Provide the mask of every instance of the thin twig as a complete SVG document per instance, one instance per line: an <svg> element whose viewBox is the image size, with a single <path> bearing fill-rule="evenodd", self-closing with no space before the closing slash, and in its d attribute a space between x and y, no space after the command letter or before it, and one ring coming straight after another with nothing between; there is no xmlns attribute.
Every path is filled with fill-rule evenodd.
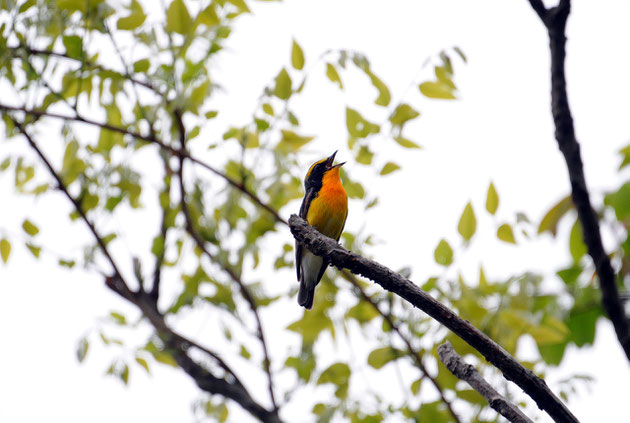
<svg viewBox="0 0 630 423"><path fill-rule="evenodd" d="M512 423L533 423L533 421L523 414L521 410L495 390L479 373L474 367L466 362L452 347L449 341L447 341L441 345L437 349L440 359L448 369L452 373L458 378L465 381L488 401L489 405Z"/></svg>
<svg viewBox="0 0 630 423"><path fill-rule="evenodd" d="M401 339L405 344L409 353L424 377L428 378L433 385L455 421L455 422L460 423L460 419L454 410L450 401L444 396L444 389L436 379L429 372L424 365L421 354L414 348L407 336L403 334L399 326L393 320L391 314L382 311L378 305L365 291L361 286L355 275L350 272L346 269L342 269L342 273L344 278L354 285L359 291L362 298L369 303L379 313L392 329Z"/></svg>
<svg viewBox="0 0 630 423"><path fill-rule="evenodd" d="M185 218L187 230L194 240L197 245L211 261L217 263L231 278L239 287L244 298L248 304L255 318L257 329L257 336L259 339L262 347L264 359L263 364L268 380L268 388L272 404L275 411L279 410L275 397L273 385L273 379L270 360L268 350L260 317L258 311L258 307L250 291L242 280L229 266L224 264L219 260L206 248L204 240L199 236L189 211L186 199L186 192L183 174L184 164L184 157L180 155L178 174L181 208ZM186 132L180 110L175 110L174 117L177 124L180 137L180 147L182 151L186 151Z"/></svg>

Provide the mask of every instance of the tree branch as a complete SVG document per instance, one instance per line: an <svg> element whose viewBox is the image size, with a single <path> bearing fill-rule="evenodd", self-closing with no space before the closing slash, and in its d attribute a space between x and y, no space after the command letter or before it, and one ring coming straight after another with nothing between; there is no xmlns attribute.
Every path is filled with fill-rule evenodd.
<svg viewBox="0 0 630 423"><path fill-rule="evenodd" d="M467 363L452 347L449 341L447 341L438 347L438 354L441 360L451 373L452 373L458 378L465 381L488 401L489 405L511 422L516 423L533 423L533 421L526 416L513 404L497 392L478 372L475 367Z"/></svg>
<svg viewBox="0 0 630 423"><path fill-rule="evenodd" d="M585 244L594 264L600 282L603 306L614 327L618 339L628 359L630 360L630 321L626 315L619 294L616 282L616 276L602 242L598 217L591 204L589 193L586 185L579 144L576 137L567 95L565 74L566 40L565 29L570 10L570 0L561 0L557 7L546 9L542 17L537 9L539 1L529 0L532 6L540 16L548 31L551 59L551 105L555 128L555 137L566 162L572 191L572 198L581 224Z"/></svg>
<svg viewBox="0 0 630 423"><path fill-rule="evenodd" d="M225 180L229 185L245 194L253 203L270 213L278 222L287 225L287 222L279 215L277 211L262 201L256 194L252 192L242 183L231 178L224 173L203 161L192 156L186 151L173 147L156 137L154 133L148 135L144 135L126 128L104 123L89 119L79 115L71 116L45 111L7 105L0 103L0 110L7 112L14 111L37 117L48 117L65 121L82 123L130 136L138 140L144 141L158 145L162 149L177 157L183 157L202 167Z"/></svg>
<svg viewBox="0 0 630 423"><path fill-rule="evenodd" d="M219 394L235 401L250 413L266 423L281 423L276 409L270 411L254 401L244 386L233 371L217 354L174 332L166 325L163 315L158 311L156 303L151 296L143 291L134 291L130 289L112 256L109 252L107 245L83 210L79 202L70 193L60 176L34 140L26 130L25 125L9 115L13 123L21 132L31 147L35 151L57 183L59 188L71 202L82 219L88 227L102 252L112 267L113 275L106 278L106 285L111 289L138 307L148 319L168 346L173 349L173 355L178 363L195 381L200 388L212 394ZM190 345L211 356L232 380L232 382L214 376L187 355Z"/></svg>
<svg viewBox="0 0 630 423"><path fill-rule="evenodd" d="M259 338L263 352L263 366L267 375L268 383L268 389L275 414L277 413L278 407L275 397L273 383L273 378L268 350L260 317L256 303L249 289L241 279L229 266L225 265L219 260L205 247L205 243L197 231L190 213L186 200L186 190L183 176L184 162L184 157L180 155L178 174L181 208L185 218L186 226L188 232L192 237L197 245L210 260L218 264L231 278L239 286L241 293L248 304L254 316L257 327L257 337ZM177 125L180 137L180 146L182 151L186 151L186 133L181 113L179 110L175 110L174 115L175 121Z"/></svg>
<svg viewBox="0 0 630 423"><path fill-rule="evenodd" d="M392 329L401 339L405 344L409 353L424 377L428 378L437 391L441 399L445 404L451 415L456 423L460 423L459 417L455 412L450 401L445 397L443 388L437 380L427 370L420 354L412 345L410 340L402 332L399 326L393 320L391 314L382 311L378 305L365 291L361 286L354 274L345 269L341 271L344 278L354 285L359 291L362 298L366 301L379 313Z"/></svg>
<svg viewBox="0 0 630 423"><path fill-rule="evenodd" d="M321 234L296 215L292 215L289 220L290 229L295 239L315 254L324 258L330 263L341 269L345 268L356 274L364 276L380 285L385 289L403 298L448 328L482 354L486 359L500 370L507 379L515 383L537 403L538 407L544 410L557 422L577 422L579 421L553 393L542 379L538 378L535 374L518 363L513 357L486 335L429 295L412 282L382 265L347 250L331 239Z"/></svg>

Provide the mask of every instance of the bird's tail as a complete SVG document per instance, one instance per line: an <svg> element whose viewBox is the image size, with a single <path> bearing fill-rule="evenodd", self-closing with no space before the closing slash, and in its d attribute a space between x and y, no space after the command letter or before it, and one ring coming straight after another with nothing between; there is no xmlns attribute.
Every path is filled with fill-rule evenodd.
<svg viewBox="0 0 630 423"><path fill-rule="evenodd" d="M302 279L300 282L298 296L298 304L310 310L312 308L313 304L315 288L314 286L312 287L308 286Z"/></svg>

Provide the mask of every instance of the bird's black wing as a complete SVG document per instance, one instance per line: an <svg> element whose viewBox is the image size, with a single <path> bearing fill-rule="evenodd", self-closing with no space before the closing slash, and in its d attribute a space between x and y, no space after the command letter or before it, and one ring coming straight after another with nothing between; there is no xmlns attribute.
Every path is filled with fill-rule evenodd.
<svg viewBox="0 0 630 423"><path fill-rule="evenodd" d="M306 193L300 208L299 215L301 218L306 219L309 207L313 199L317 196L317 192L313 189L309 189ZM301 279L301 266L302 250L303 248L301 244L296 241L296 264L297 280L300 281Z"/></svg>

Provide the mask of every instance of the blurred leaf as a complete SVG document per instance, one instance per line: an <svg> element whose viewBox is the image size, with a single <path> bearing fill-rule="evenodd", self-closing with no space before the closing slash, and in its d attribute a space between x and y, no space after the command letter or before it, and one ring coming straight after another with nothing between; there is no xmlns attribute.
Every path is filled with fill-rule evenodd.
<svg viewBox="0 0 630 423"><path fill-rule="evenodd" d="M367 146L361 146L358 153L357 152L356 161L359 163L365 165L370 165L372 162L372 158L373 160L374 153L371 152Z"/></svg>
<svg viewBox="0 0 630 423"><path fill-rule="evenodd" d="M581 311L579 310L571 310L567 323L569 330L571 340L579 347L586 345L592 345L595 338L597 320L604 315L603 314L600 304L589 309Z"/></svg>
<svg viewBox="0 0 630 423"><path fill-rule="evenodd" d="M185 35L193 30L193 22L186 6L183 0L173 0L169 6L166 13L167 21L166 26L166 30Z"/></svg>
<svg viewBox="0 0 630 423"><path fill-rule="evenodd" d="M137 28L145 22L146 16L144 12L141 4L136 0L132 0L130 8L131 12L128 16L124 17L118 19L117 24L117 28L121 30L133 30Z"/></svg>
<svg viewBox="0 0 630 423"><path fill-rule="evenodd" d="M546 231L551 232L555 237L557 232L557 227L560 220L572 207L573 209L573 203L570 195L563 198L548 211L541 221L538 230L538 235Z"/></svg>
<svg viewBox="0 0 630 423"><path fill-rule="evenodd" d="M22 227L25 232L30 236L34 236L38 234L39 232L39 228L29 220L25 219L22 224Z"/></svg>
<svg viewBox="0 0 630 423"><path fill-rule="evenodd" d="M569 244L569 248L571 255L573 259L576 264L587 252L587 248L583 241L583 237L582 226L578 218L576 220L570 232Z"/></svg>
<svg viewBox="0 0 630 423"><path fill-rule="evenodd" d="M275 78L275 85L273 93L277 97L281 99L286 100L291 96L292 82L290 77L288 73L284 67Z"/></svg>
<svg viewBox="0 0 630 423"><path fill-rule="evenodd" d="M507 243L509 243L516 244L516 240L515 240L512 228L509 224L505 223L499 227L497 231L497 238Z"/></svg>
<svg viewBox="0 0 630 423"><path fill-rule="evenodd" d="M380 175L386 175L391 173L400 169L400 166L395 163L391 162L387 162L383 167L381 171L380 170Z"/></svg>
<svg viewBox="0 0 630 423"><path fill-rule="evenodd" d="M332 83L337 83L339 87L339 89L343 90L343 84L341 79L335 67L335 66L330 63L326 63L326 75Z"/></svg>
<svg viewBox="0 0 630 423"><path fill-rule="evenodd" d="M380 369L390 362L404 356L404 352L390 346L385 346L387 347L378 348L370 352L367 361L370 366L376 369Z"/></svg>
<svg viewBox="0 0 630 423"><path fill-rule="evenodd" d="M486 209L490 214L494 215L498 207L499 202L499 198L493 183L491 182L488 189L487 194L486 205Z"/></svg>
<svg viewBox="0 0 630 423"><path fill-rule="evenodd" d="M83 52L83 47L82 40L79 36L75 35L63 35L63 44L66 50L66 53L69 57L81 60Z"/></svg>
<svg viewBox="0 0 630 423"><path fill-rule="evenodd" d="M379 314L371 304L366 301L360 300L357 304L350 308L345 314L346 318L351 318L357 320L358 323L363 324L370 322L373 319L379 316Z"/></svg>
<svg viewBox="0 0 630 423"><path fill-rule="evenodd" d="M141 59L133 63L133 69L135 73L144 73L148 71L150 67L150 63L151 64L149 59Z"/></svg>
<svg viewBox="0 0 630 423"><path fill-rule="evenodd" d="M618 170L620 170L630 164L630 145L627 145L619 151L623 158L622 162L619 167Z"/></svg>
<svg viewBox="0 0 630 423"><path fill-rule="evenodd" d="M559 365L562 360L567 345L567 341L555 344L543 344L537 345L540 354L543 359L547 364L556 366Z"/></svg>
<svg viewBox="0 0 630 423"><path fill-rule="evenodd" d="M458 224L458 231L463 238L468 242L476 232L476 219L473 208L470 202L466 205Z"/></svg>
<svg viewBox="0 0 630 423"><path fill-rule="evenodd" d="M148 374L151 374L148 362L143 358L139 356L137 356L136 355L135 360Z"/></svg>
<svg viewBox="0 0 630 423"><path fill-rule="evenodd" d="M629 216L630 216L630 182L624 183L617 192L611 193L605 196L604 201L605 204L612 207L614 209L616 216L618 220L622 220Z"/></svg>
<svg viewBox="0 0 630 423"><path fill-rule="evenodd" d="M419 378L412 383L410 389L413 395L417 395L419 394L423 378Z"/></svg>
<svg viewBox="0 0 630 423"><path fill-rule="evenodd" d="M0 239L0 255L4 263L7 263L8 260L10 255L11 249L11 245L9 241L5 238Z"/></svg>
<svg viewBox="0 0 630 423"><path fill-rule="evenodd" d="M437 263L443 266L448 266L452 263L453 259L453 251L448 242L444 238L438 244L434 252L434 256L436 263Z"/></svg>
<svg viewBox="0 0 630 423"><path fill-rule="evenodd" d="M155 360L160 363L168 365L172 367L178 367L178 365L176 361L173 357L173 356L166 352L162 351L153 351L152 354Z"/></svg>
<svg viewBox="0 0 630 423"><path fill-rule="evenodd" d="M338 398L345 398L347 395L348 384L351 373L351 371L348 365L338 361L330 366L322 372L317 381L317 385L328 383L332 383L338 387L335 394Z"/></svg>
<svg viewBox="0 0 630 423"><path fill-rule="evenodd" d="M299 379L303 380L305 382L309 381L316 364L312 352L310 353L303 352L297 357L288 357L285 362L285 367L290 367L295 369Z"/></svg>
<svg viewBox="0 0 630 423"><path fill-rule="evenodd" d="M393 138L398 144L405 148L421 148L421 146L410 140L404 137L400 136L397 136Z"/></svg>
<svg viewBox="0 0 630 423"><path fill-rule="evenodd" d="M235 6L236 6L240 13L249 13L250 11L249 7L247 5L244 0L227 0L231 3Z"/></svg>
<svg viewBox="0 0 630 423"><path fill-rule="evenodd" d="M210 5L200 12L197 19L199 23L211 27L220 24L220 19L216 11L214 2L210 4Z"/></svg>
<svg viewBox="0 0 630 423"><path fill-rule="evenodd" d="M373 85L378 91L378 96L376 100L375 99L375 104L385 107L388 106L391 100L391 95L389 90L386 84L371 71L367 71L367 73L370 78Z"/></svg>
<svg viewBox="0 0 630 423"><path fill-rule="evenodd" d="M314 136L303 136L289 130L281 130L282 137L276 148L278 151L286 153L292 153L297 151L305 145L314 139Z"/></svg>
<svg viewBox="0 0 630 423"><path fill-rule="evenodd" d="M125 316L120 313L112 311L110 313L110 317L112 321L119 325L126 325L127 323Z"/></svg>
<svg viewBox="0 0 630 423"><path fill-rule="evenodd" d="M292 44L291 59L292 65L295 69L299 70L303 69L305 63L304 54L302 49L294 38Z"/></svg>
<svg viewBox="0 0 630 423"><path fill-rule="evenodd" d="M357 111L348 107L346 109L346 125L349 133L352 137L363 138L367 137L371 134L375 134L379 132L381 127L364 119L362 115Z"/></svg>
<svg viewBox="0 0 630 423"><path fill-rule="evenodd" d="M89 343L88 339L84 337L79 341L76 352L76 355L79 362L82 363L85 359L87 355L89 348Z"/></svg>
<svg viewBox="0 0 630 423"><path fill-rule="evenodd" d="M29 250L31 253L35 258L39 258L40 256L41 251L41 247L35 245L27 242L25 245Z"/></svg>
<svg viewBox="0 0 630 423"><path fill-rule="evenodd" d="M407 104L400 104L395 110L392 114L389 119L393 126L401 126L410 120L417 118L421 114L411 106Z"/></svg>
<svg viewBox="0 0 630 423"><path fill-rule="evenodd" d="M429 98L438 99L447 99L445 100L455 99L454 90L451 86L445 83L438 81L427 81L420 84L419 87L420 90L423 95Z"/></svg>

